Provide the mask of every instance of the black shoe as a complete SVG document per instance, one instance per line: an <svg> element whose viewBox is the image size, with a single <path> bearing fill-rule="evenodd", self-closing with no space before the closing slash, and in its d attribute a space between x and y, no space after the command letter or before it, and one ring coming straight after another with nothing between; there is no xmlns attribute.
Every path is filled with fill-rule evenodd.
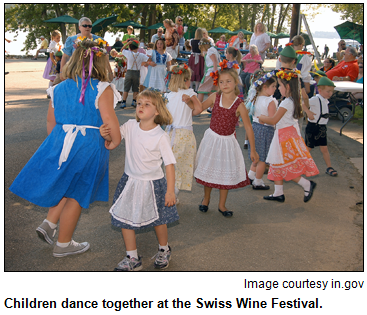
<svg viewBox="0 0 367 315"><path fill-rule="evenodd" d="M306 196L304 196L304 202L308 202L311 198L313 194L313 191L317 184L315 182L311 181L310 182L310 191L307 193L310 193ZM306 190L305 192L307 192Z"/></svg>
<svg viewBox="0 0 367 315"><path fill-rule="evenodd" d="M208 205L204 205L200 204L199 206L199 210L202 212L206 213L208 211L208 207L209 203Z"/></svg>
<svg viewBox="0 0 367 315"><path fill-rule="evenodd" d="M248 144L244 144L244 149L248 149Z"/></svg>
<svg viewBox="0 0 367 315"><path fill-rule="evenodd" d="M9 72L5 72L5 75L9 74Z"/></svg>
<svg viewBox="0 0 367 315"><path fill-rule="evenodd" d="M270 186L266 185L252 185L252 188L255 190L269 190L270 188Z"/></svg>
<svg viewBox="0 0 367 315"><path fill-rule="evenodd" d="M221 211L218 207L218 211L225 217L232 217L233 215L233 211L227 211L229 210L225 211Z"/></svg>
<svg viewBox="0 0 367 315"><path fill-rule="evenodd" d="M268 200L272 200L280 202L284 202L285 201L285 197L284 194L279 196L274 197L273 195L265 196L264 195L263 199Z"/></svg>

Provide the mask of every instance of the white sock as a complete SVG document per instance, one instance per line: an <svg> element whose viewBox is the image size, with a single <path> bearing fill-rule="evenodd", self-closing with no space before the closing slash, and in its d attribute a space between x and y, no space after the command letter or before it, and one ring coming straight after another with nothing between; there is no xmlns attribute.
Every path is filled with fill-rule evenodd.
<svg viewBox="0 0 367 315"><path fill-rule="evenodd" d="M179 193L180 192L178 188L176 187L174 188L175 192L175 196L177 200L177 198Z"/></svg>
<svg viewBox="0 0 367 315"><path fill-rule="evenodd" d="M69 246L70 242L65 243L61 243L57 241L56 245L60 247L65 248L68 246Z"/></svg>
<svg viewBox="0 0 367 315"><path fill-rule="evenodd" d="M265 186L265 184L262 179L259 179L255 178L252 184L255 186Z"/></svg>
<svg viewBox="0 0 367 315"><path fill-rule="evenodd" d="M247 140L245 140L244 144L248 144L250 142Z"/></svg>
<svg viewBox="0 0 367 315"><path fill-rule="evenodd" d="M280 196L284 194L283 191L283 185L274 185L275 190L273 194L274 197Z"/></svg>
<svg viewBox="0 0 367 315"><path fill-rule="evenodd" d="M163 249L164 251L168 251L169 249L168 242L167 245L163 246L159 245L159 250Z"/></svg>
<svg viewBox="0 0 367 315"><path fill-rule="evenodd" d="M126 253L130 258L134 258L138 259L138 257L137 248L136 250L128 251L126 251Z"/></svg>
<svg viewBox="0 0 367 315"><path fill-rule="evenodd" d="M58 225L51 222L46 219L45 218L44 222L47 222L52 229L55 229L57 226Z"/></svg>
<svg viewBox="0 0 367 315"><path fill-rule="evenodd" d="M302 177L301 178L297 184L299 184L302 188L303 186L304 191L304 195L307 196L309 193L311 184L310 181Z"/></svg>
<svg viewBox="0 0 367 315"><path fill-rule="evenodd" d="M251 180L255 180L256 176L255 178L256 173L257 172L255 172L251 170L250 170L248 174L248 176Z"/></svg>

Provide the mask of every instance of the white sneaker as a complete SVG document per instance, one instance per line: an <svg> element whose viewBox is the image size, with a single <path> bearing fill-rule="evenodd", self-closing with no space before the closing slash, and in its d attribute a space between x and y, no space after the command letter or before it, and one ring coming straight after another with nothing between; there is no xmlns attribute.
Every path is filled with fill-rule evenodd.
<svg viewBox="0 0 367 315"><path fill-rule="evenodd" d="M90 244L88 242L78 243L73 240L71 240L70 244L66 247L62 247L55 245L53 252L53 256L56 257L62 257L70 255L78 254L83 253L89 249L90 248Z"/></svg>

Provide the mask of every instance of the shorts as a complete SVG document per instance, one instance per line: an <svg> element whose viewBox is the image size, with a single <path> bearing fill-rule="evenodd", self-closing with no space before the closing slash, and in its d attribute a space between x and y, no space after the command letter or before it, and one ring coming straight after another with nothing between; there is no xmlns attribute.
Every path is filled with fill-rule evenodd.
<svg viewBox="0 0 367 315"><path fill-rule="evenodd" d="M140 70L127 70L125 77L124 88L124 92L129 92L132 87L132 91L137 93L139 92L139 88L140 82L139 83L140 75Z"/></svg>
<svg viewBox="0 0 367 315"><path fill-rule="evenodd" d="M327 126L325 125L320 125L315 123L309 122L308 123L305 130L305 142L307 147L312 148L316 147L317 146L327 146Z"/></svg>

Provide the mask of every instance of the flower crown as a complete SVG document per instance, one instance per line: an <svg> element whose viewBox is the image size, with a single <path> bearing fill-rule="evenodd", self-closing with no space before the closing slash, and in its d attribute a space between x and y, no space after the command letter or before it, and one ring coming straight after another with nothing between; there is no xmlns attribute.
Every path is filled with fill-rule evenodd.
<svg viewBox="0 0 367 315"><path fill-rule="evenodd" d="M183 67L177 66L172 67L171 72L173 73L171 74L176 74L180 75L190 70L187 69L189 69L188 65L185 63L184 62Z"/></svg>
<svg viewBox="0 0 367 315"><path fill-rule="evenodd" d="M125 58L120 58L116 57L115 60L116 64L117 62L118 67L125 67L126 63L124 59Z"/></svg>
<svg viewBox="0 0 367 315"><path fill-rule="evenodd" d="M293 78L298 78L301 72L298 70L290 70L284 71L286 70L281 70L276 73L276 75L277 77L289 81Z"/></svg>
<svg viewBox="0 0 367 315"><path fill-rule="evenodd" d="M79 47L81 47L87 50L84 56L85 57L87 57L92 50L97 57L101 57L103 55L107 55L108 53L111 49L108 44L107 42L100 38L95 39L95 40L87 38L86 36L82 37L83 36L79 36L74 42L74 45L73 45L75 49ZM96 44L98 44L97 45L90 48L85 47L85 43L87 43L88 42L92 42Z"/></svg>
<svg viewBox="0 0 367 315"><path fill-rule="evenodd" d="M300 55L312 55L311 52L299 50L297 50L296 53Z"/></svg>
<svg viewBox="0 0 367 315"><path fill-rule="evenodd" d="M235 69L239 69L239 68L238 64L234 63L227 63L229 62L225 59L219 63L219 65L221 69L220 71L222 72L223 70L228 69L234 68ZM211 72L210 75L211 76L213 80L213 84L217 86L218 84L219 74L218 70L214 72Z"/></svg>
<svg viewBox="0 0 367 315"><path fill-rule="evenodd" d="M266 73L266 74L257 80L253 83L255 87L261 86L261 85L274 76L275 76L275 71L273 71Z"/></svg>
<svg viewBox="0 0 367 315"><path fill-rule="evenodd" d="M156 89L151 87L146 90L153 92L158 95L162 98L164 104L167 105L168 101L168 98L164 96L164 94L158 89Z"/></svg>
<svg viewBox="0 0 367 315"><path fill-rule="evenodd" d="M293 42L292 41L290 42L285 45L286 47L289 46L293 46Z"/></svg>

